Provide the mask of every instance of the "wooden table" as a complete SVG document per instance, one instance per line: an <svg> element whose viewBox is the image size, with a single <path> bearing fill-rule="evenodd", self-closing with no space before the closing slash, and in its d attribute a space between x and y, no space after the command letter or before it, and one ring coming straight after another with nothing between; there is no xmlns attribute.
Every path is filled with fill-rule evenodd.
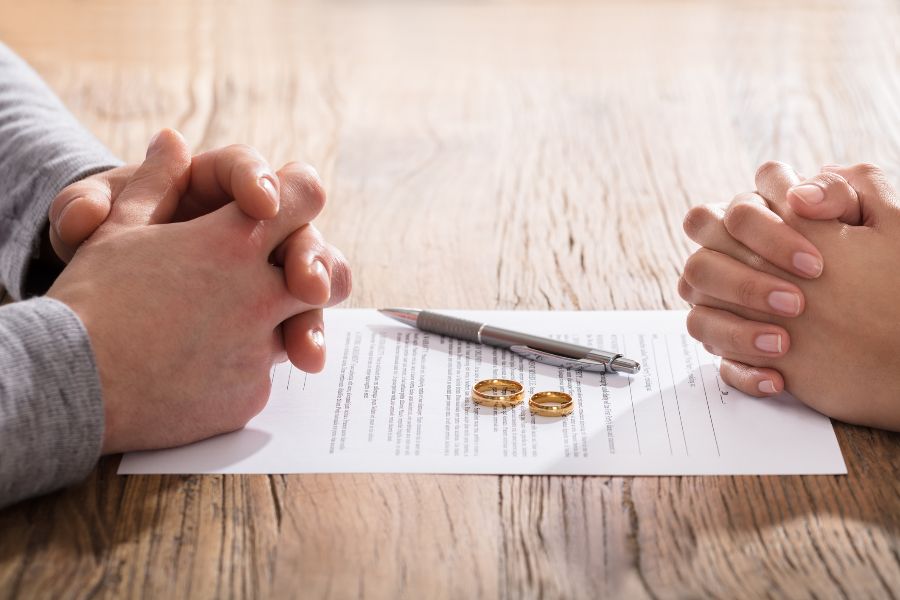
<svg viewBox="0 0 900 600"><path fill-rule="evenodd" d="M276 164L298 157L318 165L331 195L320 226L353 263L356 286L349 306L416 305L464 308L579 309L683 309L674 285L689 248L680 220L688 207L750 189L756 164L777 157L809 170L824 162L871 160L900 175L900 11L896 2L657 1L631 2L319 2L0 2L0 37L34 64L81 120L122 157L135 161L156 128L176 125L199 150L238 141L255 145ZM117 477L117 458L105 458L88 480L75 488L0 511L0 597L329 597L404 598L663 597L898 597L900 581L900 435L837 424L838 437L850 471L847 477L576 477L401 475L189 476Z"/></svg>

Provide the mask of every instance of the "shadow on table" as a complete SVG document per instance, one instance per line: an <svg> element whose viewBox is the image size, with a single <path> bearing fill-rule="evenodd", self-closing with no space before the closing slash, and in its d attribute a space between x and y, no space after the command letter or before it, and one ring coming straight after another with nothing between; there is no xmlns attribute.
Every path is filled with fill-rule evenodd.
<svg viewBox="0 0 900 600"><path fill-rule="evenodd" d="M848 475L719 475L627 476L621 499L623 515L629 514L635 539L654 542L637 554L651 572L662 567L653 560L665 560L659 548L679 548L685 564L715 564L723 553L742 554L742 559L758 562L756 569L763 573L763 563L796 560L796 555L821 557L823 548L833 555L848 555L855 539L871 539L875 545L896 543L900 526L900 434L834 422L835 433L848 471ZM791 397L766 399L738 398L733 393L727 403L744 402L782 403L778 409L787 422L805 415L808 409ZM605 426L588 441L588 448L605 448L608 436ZM632 426L630 411L616 416L613 425ZM749 428L745 418L734 428ZM585 460L602 460L605 455L594 455Z"/></svg>
<svg viewBox="0 0 900 600"><path fill-rule="evenodd" d="M57 580L65 576L65 569L73 570L72 577L84 577L73 572L79 569L99 569L98 562L110 556L111 550L121 544L147 543L146 529L172 533L186 526L196 527L200 512L211 509L223 511L225 488L229 481L238 483L242 475L116 475L121 456L108 456L102 458L86 480L74 486L43 496L25 500L0 511L0 565L11 565L24 560L21 568L28 576ZM205 440L202 456L191 456L192 465L205 470L221 469L253 454L267 444L271 435L257 430L246 429ZM43 556L51 546L53 556L68 555L70 559L61 564L40 560L28 562L35 548L40 548ZM247 499L242 497L234 510L238 511Z"/></svg>

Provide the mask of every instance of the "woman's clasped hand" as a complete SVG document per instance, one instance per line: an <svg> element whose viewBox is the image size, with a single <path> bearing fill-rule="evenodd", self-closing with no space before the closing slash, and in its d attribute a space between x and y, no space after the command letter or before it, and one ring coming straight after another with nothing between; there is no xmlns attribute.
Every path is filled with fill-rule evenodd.
<svg viewBox="0 0 900 600"><path fill-rule="evenodd" d="M846 422L900 431L900 207L896 192L881 169L870 164L824 166L818 174L805 179L786 163L768 162L756 172L756 191L736 195L730 203L702 205L691 209L684 220L685 232L702 247L688 258L679 285L679 294L692 305L687 322L689 332L710 352L721 357L720 373L725 382L749 394L763 398L787 390L800 400L826 415Z"/></svg>

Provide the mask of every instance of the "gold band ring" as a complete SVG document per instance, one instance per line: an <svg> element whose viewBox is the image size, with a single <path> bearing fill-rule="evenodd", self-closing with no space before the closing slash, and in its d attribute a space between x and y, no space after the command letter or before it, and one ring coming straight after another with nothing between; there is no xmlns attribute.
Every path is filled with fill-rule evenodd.
<svg viewBox="0 0 900 600"><path fill-rule="evenodd" d="M571 395L564 392L556 391L544 391L533 394L529 401L529 408L532 413L542 416L553 417L559 417L567 415L573 412L574 408L574 403Z"/></svg>
<svg viewBox="0 0 900 600"><path fill-rule="evenodd" d="M504 408L514 406L520 403L524 398L524 388L521 383L512 380L502 379L488 379L475 382L472 391L472 399L475 403L486 406L500 408Z"/></svg>

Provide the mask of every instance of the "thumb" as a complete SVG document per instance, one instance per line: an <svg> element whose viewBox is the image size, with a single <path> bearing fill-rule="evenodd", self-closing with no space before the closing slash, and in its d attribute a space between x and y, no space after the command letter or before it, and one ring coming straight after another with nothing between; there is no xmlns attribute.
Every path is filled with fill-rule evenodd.
<svg viewBox="0 0 900 600"><path fill-rule="evenodd" d="M190 181L191 156L186 142L180 133L172 129L162 129L150 142L145 160L134 174L113 205L107 222L130 226L170 222L181 196L185 193Z"/></svg>
<svg viewBox="0 0 900 600"><path fill-rule="evenodd" d="M88 238L107 219L112 203L112 193L108 182L105 178L91 177L68 186L54 199L49 210L50 233L50 241L59 258L65 262L69 262L78 246Z"/></svg>
<svg viewBox="0 0 900 600"><path fill-rule="evenodd" d="M847 167L838 165L827 165L821 169L825 173L833 173L843 178L856 193L859 203L859 211L860 217L856 225L873 226L881 219L893 214L900 214L900 205L895 192L882 170L875 165L864 163Z"/></svg>
<svg viewBox="0 0 900 600"><path fill-rule="evenodd" d="M804 218L815 220L824 220L837 219L846 224L855 226L861 224L860 201L856 190L841 176L836 173L824 171L813 177L805 180L788 190L787 197L788 204L795 213Z"/></svg>

